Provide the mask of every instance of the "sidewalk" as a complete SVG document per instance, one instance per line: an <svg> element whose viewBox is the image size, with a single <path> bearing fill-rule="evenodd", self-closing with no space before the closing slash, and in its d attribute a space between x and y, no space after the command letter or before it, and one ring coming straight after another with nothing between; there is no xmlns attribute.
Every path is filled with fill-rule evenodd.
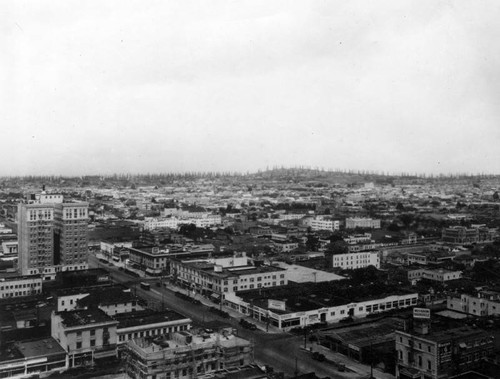
<svg viewBox="0 0 500 379"><path fill-rule="evenodd" d="M265 322L262 322L251 317L247 315L242 314L229 307L223 305L222 310L226 312L233 318L237 320L244 319L256 325L258 329L271 334L277 334L286 333L272 325L270 323L266 332L267 327ZM208 307L213 307L220 308L220 304L214 302L196 292L193 297L192 292L185 289L178 287L173 284L169 282L163 282L164 287L173 291L177 291L190 296L198 300L204 305Z"/></svg>
<svg viewBox="0 0 500 379"><path fill-rule="evenodd" d="M331 350L324 346L320 345L315 342L310 342L307 349L309 352L311 347L313 352L316 351L321 353L325 355L326 359L332 362L336 365L340 364L344 364L346 368L346 371L350 371L354 373L363 377L370 377L370 366L353 360L342 354ZM373 368L373 377L379 379L392 379L396 378L392 374L383 372L377 368Z"/></svg>

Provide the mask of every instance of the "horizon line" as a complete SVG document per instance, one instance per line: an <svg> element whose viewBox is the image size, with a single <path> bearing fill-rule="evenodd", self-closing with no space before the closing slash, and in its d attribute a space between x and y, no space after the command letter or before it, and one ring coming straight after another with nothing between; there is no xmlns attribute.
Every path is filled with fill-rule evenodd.
<svg viewBox="0 0 500 379"><path fill-rule="evenodd" d="M340 174L356 176L357 175L389 177L412 177L426 179L446 178L475 177L499 177L500 173L492 173L480 172L476 173L464 172L434 173L401 171L395 172L379 170L327 168L315 166L300 166L274 166L271 168L262 169L241 171L234 170L226 170L214 171L204 170L198 171L194 170L174 171L160 171L136 173L130 172L97 173L75 174L34 174L12 175L0 175L0 179L39 178L73 178L96 177L106 178L119 177L176 176L247 176L277 171L290 171L297 170L324 173Z"/></svg>

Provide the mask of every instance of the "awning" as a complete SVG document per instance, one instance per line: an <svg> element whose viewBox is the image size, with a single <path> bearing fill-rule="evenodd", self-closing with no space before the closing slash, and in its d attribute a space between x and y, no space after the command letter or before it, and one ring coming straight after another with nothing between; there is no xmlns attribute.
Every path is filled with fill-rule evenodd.
<svg viewBox="0 0 500 379"><path fill-rule="evenodd" d="M212 293L210 296L216 299L220 298L220 295L216 293Z"/></svg>

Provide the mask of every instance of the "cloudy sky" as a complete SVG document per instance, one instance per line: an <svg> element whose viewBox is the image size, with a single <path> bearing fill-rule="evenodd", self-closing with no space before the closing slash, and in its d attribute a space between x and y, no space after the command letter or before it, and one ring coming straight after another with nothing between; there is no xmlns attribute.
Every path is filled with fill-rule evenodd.
<svg viewBox="0 0 500 379"><path fill-rule="evenodd" d="M154 1L109 0L85 1L58 0L42 1L4 0L0 5L0 122L2 133L0 175L47 174L86 174L119 172L226 171L253 171L275 165L436 173L461 172L500 173L500 1L375 0L349 1L198 0Z"/></svg>

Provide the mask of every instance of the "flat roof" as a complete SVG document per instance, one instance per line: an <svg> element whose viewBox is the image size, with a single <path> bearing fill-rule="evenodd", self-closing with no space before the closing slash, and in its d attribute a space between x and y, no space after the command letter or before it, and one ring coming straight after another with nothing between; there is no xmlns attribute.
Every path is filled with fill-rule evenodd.
<svg viewBox="0 0 500 379"><path fill-rule="evenodd" d="M349 326L344 327L346 328L337 329L324 332L320 334L327 336L361 347L368 346L372 343L383 342L391 340L394 341L394 333L398 328L400 322L394 319L387 319L385 320L364 324Z"/></svg>
<svg viewBox="0 0 500 379"><path fill-rule="evenodd" d="M280 271L285 271L287 270L279 267L263 265L261 266L239 266L223 267L221 272L216 272L214 269L217 264L208 262L198 261L183 261L182 263L199 270L207 272L209 274L222 277L235 276L273 272Z"/></svg>
<svg viewBox="0 0 500 379"><path fill-rule="evenodd" d="M130 289L124 288L120 286L114 286L110 287L100 287L94 288L88 291L88 295L78 300L79 304L91 306L92 305L104 305L126 303L133 301L135 298Z"/></svg>
<svg viewBox="0 0 500 379"><path fill-rule="evenodd" d="M26 341L21 341L9 344L0 349L0 362L4 362L18 360L25 358L31 358L56 354L66 354L65 350L60 345L55 339L51 337Z"/></svg>
<svg viewBox="0 0 500 379"><path fill-rule="evenodd" d="M422 335L415 335L424 339L436 342L442 342L450 340L459 338L474 337L488 337L491 335L489 333L481 329L474 329L470 327L466 326L462 326L457 328L449 328L445 327L441 329L435 330L431 330L428 334ZM431 324L431 329L433 326Z"/></svg>
<svg viewBox="0 0 500 379"><path fill-rule="evenodd" d="M108 322L117 323L113 319L100 309L88 309L86 310L66 311L57 313L62 319L63 325L67 327L82 326Z"/></svg>
<svg viewBox="0 0 500 379"><path fill-rule="evenodd" d="M76 287L57 289L53 290L51 293L57 297L64 296L68 296L82 294L89 294L95 291L100 290L112 290L115 288L126 289L128 288L124 286L119 284L112 284L106 283L102 285L94 285L87 287Z"/></svg>
<svg viewBox="0 0 500 379"><path fill-rule="evenodd" d="M272 313L283 314L294 312L300 312L372 300L376 300L390 296L416 294L416 292L403 289L397 285L387 286L367 283L363 285L353 286L349 280L342 280L340 281L312 283L291 284L284 286L269 288L262 288L253 290L237 292L237 295L248 303L252 303L260 308L267 309L269 299L285 301L286 307L285 311L272 309Z"/></svg>
<svg viewBox="0 0 500 379"><path fill-rule="evenodd" d="M58 342L54 338L50 337L44 339L29 341L23 341L17 343L22 353L26 357L32 357L43 356L51 354L59 354L57 353L65 354L66 352Z"/></svg>
<svg viewBox="0 0 500 379"><path fill-rule="evenodd" d="M142 325L152 324L170 321L185 320L191 321L191 319L181 314L171 310L159 311L147 310L140 311L125 313L117 314L112 317L119 322L118 328L124 328Z"/></svg>
<svg viewBox="0 0 500 379"><path fill-rule="evenodd" d="M287 276L288 280L299 283L310 282L323 282L346 279L339 275L320 270L318 270L303 266L300 265L288 264L284 262L277 262L280 268L287 270Z"/></svg>
<svg viewBox="0 0 500 379"><path fill-rule="evenodd" d="M0 276L0 286L2 282L18 281L23 280L41 280L43 276L39 275L22 276L17 273L11 273L13 274L7 273L2 273Z"/></svg>

